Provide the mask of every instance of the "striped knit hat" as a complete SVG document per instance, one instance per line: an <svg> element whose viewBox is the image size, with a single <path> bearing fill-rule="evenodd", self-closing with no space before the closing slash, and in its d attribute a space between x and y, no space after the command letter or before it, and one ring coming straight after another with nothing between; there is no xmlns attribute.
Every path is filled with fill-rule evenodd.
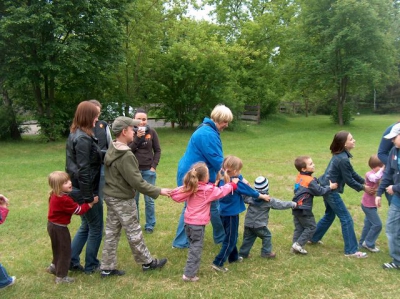
<svg viewBox="0 0 400 299"><path fill-rule="evenodd" d="M254 182L254 188L259 192L264 194L268 194L269 190L269 183L268 179L263 176L260 176L256 178Z"/></svg>

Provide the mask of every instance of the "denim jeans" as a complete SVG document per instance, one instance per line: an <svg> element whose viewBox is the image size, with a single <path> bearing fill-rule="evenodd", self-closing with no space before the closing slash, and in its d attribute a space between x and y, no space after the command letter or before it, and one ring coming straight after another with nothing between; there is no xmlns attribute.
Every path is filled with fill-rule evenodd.
<svg viewBox="0 0 400 299"><path fill-rule="evenodd" d="M313 242L317 242L322 239L325 234L330 227L334 220L337 215L341 223L342 232L342 236L344 241L344 254L352 254L358 251L358 245L354 229L354 224L351 216L338 192L332 192L323 196L324 202L326 208L324 216L320 219L317 225L317 228L311 241Z"/></svg>
<svg viewBox="0 0 400 299"><path fill-rule="evenodd" d="M272 242L271 244L272 235L268 228L266 226L257 228L246 227L244 228L243 241L239 251L239 255L245 258L249 256L250 251L257 237L258 237L263 240L262 241L261 255L268 254L272 253Z"/></svg>
<svg viewBox="0 0 400 299"><path fill-rule="evenodd" d="M155 226L156 222L155 211L154 199L147 195L144 195L145 207L145 216L146 218L145 229L149 229L153 230ZM140 170L143 179L148 183L152 185L155 185L156 177L156 172L149 170ZM139 202L140 194L137 190L136 192L135 199L137 207L138 221L140 221L139 214Z"/></svg>
<svg viewBox="0 0 400 299"><path fill-rule="evenodd" d="M359 243L360 247L365 240L365 242L367 247L371 248L375 248L375 243L382 229L382 223L377 211L377 207L366 207L363 205L361 205L362 209L365 214L364 225Z"/></svg>
<svg viewBox="0 0 400 299"><path fill-rule="evenodd" d="M238 261L239 256L237 248L238 233L239 219L239 214L234 216L221 216L221 220L225 230L225 237L222 244L221 250L215 258L213 262L214 265L222 267L227 259L229 263Z"/></svg>
<svg viewBox="0 0 400 299"><path fill-rule="evenodd" d="M393 204L391 204L389 208L387 220L386 225L386 233L388 240L389 249L389 253L393 260L396 265L400 266L400 208Z"/></svg>
<svg viewBox="0 0 400 299"><path fill-rule="evenodd" d="M7 286L12 282L12 278L9 276L6 270L2 265L0 262L0 288L6 287Z"/></svg>
<svg viewBox="0 0 400 299"><path fill-rule="evenodd" d="M91 272L101 265L97 257L102 238L103 230L103 202L99 198L99 202L94 205L88 212L81 216L81 225L78 230L73 239L71 246L72 250L71 259L71 265L76 265L80 264L80 255L86 243L85 264L84 268L85 272Z"/></svg>
<svg viewBox="0 0 400 299"><path fill-rule="evenodd" d="M222 243L225 237L224 227L223 227L219 213L219 200L211 202L211 207L210 211L211 215L211 222L213 229L213 235L214 243L217 244ZM184 228L184 213L186 209L186 201L185 203L179 220L175 238L174 238L172 246L178 248L189 248L189 242L186 235Z"/></svg>

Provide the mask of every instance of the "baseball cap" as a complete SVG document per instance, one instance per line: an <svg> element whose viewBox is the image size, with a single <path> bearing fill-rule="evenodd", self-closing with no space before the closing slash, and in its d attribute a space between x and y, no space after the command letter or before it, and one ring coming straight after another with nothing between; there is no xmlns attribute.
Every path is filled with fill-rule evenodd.
<svg viewBox="0 0 400 299"><path fill-rule="evenodd" d="M400 123L396 124L391 128L391 129L390 133L384 136L385 139L391 139L396 137L396 136L400 134Z"/></svg>
<svg viewBox="0 0 400 299"><path fill-rule="evenodd" d="M123 116L120 116L115 119L112 125L112 130L115 135L119 134L122 130L130 126L132 127L137 125L140 124L141 120L135 120L131 118Z"/></svg>

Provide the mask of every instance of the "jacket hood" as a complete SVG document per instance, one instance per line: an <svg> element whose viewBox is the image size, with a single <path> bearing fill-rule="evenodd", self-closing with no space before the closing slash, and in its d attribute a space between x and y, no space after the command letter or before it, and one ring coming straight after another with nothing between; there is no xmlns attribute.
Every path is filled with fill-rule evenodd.
<svg viewBox="0 0 400 299"><path fill-rule="evenodd" d="M113 141L107 152L104 161L105 166L109 166L115 161L125 155L126 152L131 150L128 145L119 141Z"/></svg>

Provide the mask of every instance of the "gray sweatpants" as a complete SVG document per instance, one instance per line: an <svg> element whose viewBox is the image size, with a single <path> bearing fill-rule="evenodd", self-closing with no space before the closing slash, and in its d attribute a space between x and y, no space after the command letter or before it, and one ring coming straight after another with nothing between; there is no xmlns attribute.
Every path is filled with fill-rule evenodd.
<svg viewBox="0 0 400 299"><path fill-rule="evenodd" d="M316 230L316 222L314 216L315 215L304 215L300 216L294 216L294 224L295 228L293 238L293 243L297 242L299 245L303 246L312 238Z"/></svg>
<svg viewBox="0 0 400 299"><path fill-rule="evenodd" d="M205 231L205 225L193 225L185 224L185 232L188 238L190 246L188 252L188 256L186 264L184 271L184 275L191 278L195 276L199 270L202 252L203 248L203 244Z"/></svg>

